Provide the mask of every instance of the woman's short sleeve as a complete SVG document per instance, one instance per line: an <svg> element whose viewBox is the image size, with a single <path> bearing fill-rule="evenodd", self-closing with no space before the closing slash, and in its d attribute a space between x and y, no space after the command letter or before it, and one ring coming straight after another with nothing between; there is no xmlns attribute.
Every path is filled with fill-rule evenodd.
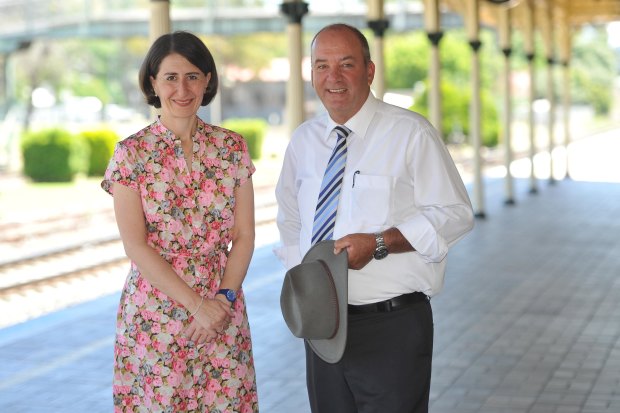
<svg viewBox="0 0 620 413"><path fill-rule="evenodd" d="M238 186L242 185L249 180L249 179L254 173L256 169L251 159L248 148L247 143L244 139L241 139L240 160L237 171L236 181Z"/></svg>
<svg viewBox="0 0 620 413"><path fill-rule="evenodd" d="M101 183L101 187L108 193L113 194L113 184L118 183L128 187L134 191L138 191L138 172L140 168L137 165L137 157L135 147L126 143L125 140L117 143L112 157L105 172L103 181Z"/></svg>

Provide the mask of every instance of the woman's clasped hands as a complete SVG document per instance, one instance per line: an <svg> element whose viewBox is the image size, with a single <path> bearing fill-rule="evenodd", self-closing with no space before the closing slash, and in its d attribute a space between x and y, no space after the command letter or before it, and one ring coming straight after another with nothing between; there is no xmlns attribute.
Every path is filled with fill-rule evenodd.
<svg viewBox="0 0 620 413"><path fill-rule="evenodd" d="M217 334L222 334L230 324L233 313L229 303L216 297L212 299L206 298L204 300L193 316L193 319L189 325L184 331L184 336L198 344L203 344L216 338Z"/></svg>

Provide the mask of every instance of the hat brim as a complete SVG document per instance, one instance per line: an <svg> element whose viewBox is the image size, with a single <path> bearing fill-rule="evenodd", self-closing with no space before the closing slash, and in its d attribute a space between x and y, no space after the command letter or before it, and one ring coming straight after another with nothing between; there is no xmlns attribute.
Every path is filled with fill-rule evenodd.
<svg viewBox="0 0 620 413"><path fill-rule="evenodd" d="M346 250L338 254L334 254L334 241L330 240L326 240L318 243L311 247L304 257L302 263L318 260L324 261L328 266L332 274L338 300L339 324L336 334L332 338L326 339L306 339L310 347L320 358L329 363L336 363L341 359L345 349L346 344L348 320L348 256Z"/></svg>

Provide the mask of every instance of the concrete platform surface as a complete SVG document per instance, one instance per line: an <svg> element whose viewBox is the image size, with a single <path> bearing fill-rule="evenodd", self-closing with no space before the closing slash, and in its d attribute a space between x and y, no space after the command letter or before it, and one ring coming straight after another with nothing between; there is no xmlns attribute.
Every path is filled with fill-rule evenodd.
<svg viewBox="0 0 620 413"><path fill-rule="evenodd" d="M486 218L477 220L475 230L451 250L444 292L432 299L435 322L435 340L431 403L431 413L620 413L620 183L562 180L553 184L540 180L538 194L529 194L527 179L515 179L516 205L504 205L502 179L487 178L485 182ZM111 385L114 320L119 294L114 294L0 330L0 411L10 413L100 413L112 411ZM268 413L307 413L303 345L286 328L279 310L279 294L284 271L271 252L273 243L256 249L245 287L253 337L261 411Z"/></svg>

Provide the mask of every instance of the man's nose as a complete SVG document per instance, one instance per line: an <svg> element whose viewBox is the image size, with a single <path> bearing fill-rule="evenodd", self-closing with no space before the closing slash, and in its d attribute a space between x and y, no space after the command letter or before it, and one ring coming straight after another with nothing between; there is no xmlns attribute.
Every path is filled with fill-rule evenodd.
<svg viewBox="0 0 620 413"><path fill-rule="evenodd" d="M329 69L329 76L334 79L338 79L341 78L342 74L341 68L338 66L337 66Z"/></svg>

